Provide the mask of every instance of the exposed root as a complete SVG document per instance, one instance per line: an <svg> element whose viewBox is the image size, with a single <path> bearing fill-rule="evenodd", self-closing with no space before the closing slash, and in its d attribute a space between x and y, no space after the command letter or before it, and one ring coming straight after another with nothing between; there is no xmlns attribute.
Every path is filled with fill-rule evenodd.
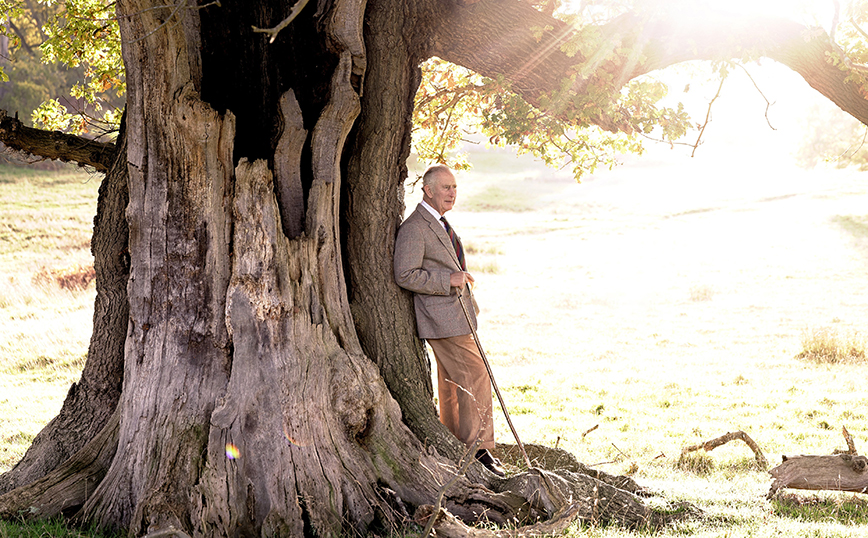
<svg viewBox="0 0 868 538"><path fill-rule="evenodd" d="M558 533L574 522L579 521L592 525L612 524L631 529L658 529L670 523L699 515L700 511L686 502L661 509L647 507L637 494L650 495L628 477L613 476L591 469L577 461L573 455L565 451L536 445L524 445L527 453L535 467L490 485L496 492L450 490L451 502L444 503L445 510L428 505L420 506L416 513L416 521L432 523L438 536L503 537L508 536L536 536ZM513 466L521 465L523 457L515 445L498 445L497 452L504 461ZM482 514L467 511L470 505L482 506L487 501L491 510ZM471 527L467 525L486 521L506 528L496 529Z"/></svg>
<svg viewBox="0 0 868 538"><path fill-rule="evenodd" d="M538 536L558 533L577 520L591 525L603 525L612 524L632 529L658 529L670 523L698 515L700 511L686 503L670 506L664 511L649 508L635 495L602 482L590 476L565 470L550 472L535 468L527 472L510 477L495 496L512 498L514 515L505 522L506 526L523 525L516 528L496 529L471 527L466 524L475 522L461 516L457 517L445 509L436 510L432 505L420 506L415 515L417 521L433 521L433 528L438 536L502 537L511 536ZM487 514L487 520L504 526L503 514Z"/></svg>
<svg viewBox="0 0 868 538"><path fill-rule="evenodd" d="M534 466L545 470L554 471L561 469L588 476L614 487L639 496L651 496L652 494L629 477L612 475L590 467L578 461L573 454L565 450L533 444L525 444L524 446ZM523 462L516 446L509 444L497 444L497 451L504 463L517 467Z"/></svg>
<svg viewBox="0 0 868 538"><path fill-rule="evenodd" d="M438 537L473 538L495 538L519 536L529 537L534 536L546 536L559 534L575 521L581 510L581 503L577 502L567 506L559 512L551 520L515 529L503 529L495 530L484 528L469 527L447 511L440 509L435 518L433 518ZM434 514L432 505L424 505L417 510L416 519L431 519Z"/></svg>
<svg viewBox="0 0 868 538"><path fill-rule="evenodd" d="M105 475L117 449L120 412L116 411L99 434L64 464L40 479L30 484L20 487L0 496L0 518L9 518L24 514L33 518L48 518L62 515L66 516L75 514L90 497Z"/></svg>

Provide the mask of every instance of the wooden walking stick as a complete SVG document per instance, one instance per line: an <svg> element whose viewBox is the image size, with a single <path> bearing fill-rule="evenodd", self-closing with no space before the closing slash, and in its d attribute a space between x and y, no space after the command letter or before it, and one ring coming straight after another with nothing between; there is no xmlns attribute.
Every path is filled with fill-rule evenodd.
<svg viewBox="0 0 868 538"><path fill-rule="evenodd" d="M503 411L504 415L529 470L533 467L523 445L513 424L504 401L494 377L491 367L479 340L463 297L464 288L459 295L459 301L462 307L473 337L482 358L490 379L493 388Z"/></svg>

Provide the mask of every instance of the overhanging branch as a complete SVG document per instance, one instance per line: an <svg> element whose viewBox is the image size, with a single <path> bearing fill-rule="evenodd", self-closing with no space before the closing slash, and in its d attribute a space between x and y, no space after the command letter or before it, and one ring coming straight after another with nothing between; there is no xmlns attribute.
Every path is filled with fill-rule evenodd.
<svg viewBox="0 0 868 538"><path fill-rule="evenodd" d="M671 65L692 60L721 60L765 56L782 63L801 75L811 86L858 120L868 125L868 99L863 95L861 70L847 60L822 29L806 27L782 18L750 17L700 10L691 17L669 17L662 12L649 17L628 13L590 30L573 28L534 9L529 2L510 0L491 0L465 6L442 0L441 24L437 29L437 39L432 41L430 53L493 78L501 76L510 82L510 88L535 106L541 105L541 98L563 91L564 80L572 76L571 90L578 95L590 91L606 91L614 98L623 85L634 78ZM601 114L589 120L607 130L630 130L629 121ZM578 37L587 50L569 56L565 44Z"/></svg>
<svg viewBox="0 0 868 538"><path fill-rule="evenodd" d="M62 133L58 131L46 131L25 126L17 118L8 116L6 110L0 110L0 142L13 149L25 152L43 158L68 162L75 162L82 166L90 166L100 172L106 172L114 161L117 153L116 145L109 143L101 143L78 136Z"/></svg>

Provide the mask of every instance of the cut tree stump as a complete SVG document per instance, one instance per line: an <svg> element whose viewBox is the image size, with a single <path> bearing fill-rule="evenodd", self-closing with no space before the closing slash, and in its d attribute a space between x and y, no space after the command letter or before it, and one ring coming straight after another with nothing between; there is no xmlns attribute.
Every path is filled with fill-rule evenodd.
<svg viewBox="0 0 868 538"><path fill-rule="evenodd" d="M701 444L689 446L684 448L681 453L682 458L688 453L702 449L707 452L716 448L733 440L739 439L745 442L754 453L757 466L762 470L768 469L769 463L759 446L749 435L742 431L731 432Z"/></svg>
<svg viewBox="0 0 868 538"><path fill-rule="evenodd" d="M768 471L774 479L767 497L771 498L781 489L786 488L808 490L829 490L862 493L868 492L868 458L857 454L855 444L845 426L843 434L849 450L831 455L805 455L788 457L784 455L782 464Z"/></svg>

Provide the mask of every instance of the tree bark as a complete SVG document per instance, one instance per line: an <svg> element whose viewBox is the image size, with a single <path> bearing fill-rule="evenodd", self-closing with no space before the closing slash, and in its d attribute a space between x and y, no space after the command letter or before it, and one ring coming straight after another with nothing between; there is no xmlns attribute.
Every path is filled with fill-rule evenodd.
<svg viewBox="0 0 868 538"><path fill-rule="evenodd" d="M430 362L423 343L417 336L411 294L394 284L392 264L396 232L404 213L404 181L407 175L406 161L409 156L413 100L421 75L418 65L425 47L416 28L429 26L437 20L436 13L423 3L407 3L400 0L371 0L367 5L365 44L368 58L365 79L366 90L361 97L362 111L352 134L352 148L348 161L348 178L342 213L346 238L348 290L355 325L364 351L377 365L391 393L400 405L404 421L423 443L435 446L441 454L456 462L463 455L464 447L438 420L434 406ZM477 478L481 470L475 467L469 474Z"/></svg>
<svg viewBox="0 0 868 538"><path fill-rule="evenodd" d="M352 21L361 22L361 3L335 3L320 21L336 57L334 71L327 74L328 96L316 113L304 169L309 173L304 234L293 241L286 237L274 181L265 161L233 163L236 120L230 109L222 114L203 102L197 90L199 70L209 66L199 58L196 12L185 14L181 25L171 25L145 3L120 3L121 13L137 13L136 17L121 17L129 87L129 135L130 207L128 211L131 265L124 387L119 406L117 450L101 482L84 504L82 518L110 528L126 527L136 534L173 527L199 535L338 533L349 527L361 532L394 521L382 491L388 490L415 506L434 496L429 470L441 466L401 424L399 410L357 341L344 286L338 220L341 183L340 158L345 140L360 107L353 79L361 74L361 32L352 28ZM486 503L509 514L504 502Z"/></svg>

